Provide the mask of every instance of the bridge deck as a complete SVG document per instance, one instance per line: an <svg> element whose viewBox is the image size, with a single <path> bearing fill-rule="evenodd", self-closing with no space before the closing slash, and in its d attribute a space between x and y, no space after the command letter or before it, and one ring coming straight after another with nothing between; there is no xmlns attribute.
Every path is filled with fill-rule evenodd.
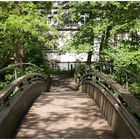
<svg viewBox="0 0 140 140"><path fill-rule="evenodd" d="M55 76L53 80L51 91L49 93L45 93L40 96L35 102L23 120L19 130L18 131L16 135L16 138L82 138L115 138L112 132L104 118L99 109L96 105L93 100L89 98L86 94L75 91L75 89L76 85L71 81L73 80L65 77L60 78L60 77Z"/></svg>

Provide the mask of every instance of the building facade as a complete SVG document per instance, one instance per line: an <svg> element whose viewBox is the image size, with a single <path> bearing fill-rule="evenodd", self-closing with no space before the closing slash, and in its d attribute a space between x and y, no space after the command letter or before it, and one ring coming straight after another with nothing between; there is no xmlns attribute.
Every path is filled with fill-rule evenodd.
<svg viewBox="0 0 140 140"><path fill-rule="evenodd" d="M63 53L65 54L60 54L58 50L60 50L67 42L67 41L72 39L72 38L76 33L79 27L83 24L86 19L86 16L82 15L83 20L81 22L75 23L70 22L72 21L67 20L68 19L69 19L68 11L69 10L64 8L63 10L67 16L67 19L65 19L68 21L65 21L63 25L57 25L53 19L51 15L57 13L58 6L63 3L55 2L53 3L54 7L51 13L47 16L50 17L52 26L56 26L60 34L64 35L65 37L65 38L60 36L57 43L52 47L46 51L45 56L45 57L49 62L50 66L56 68L64 69L68 70L70 67L74 67L74 63L78 60L82 62L85 62L87 59L87 55L89 55L85 52L80 53L68 52ZM99 59L99 48L100 46L97 40L95 38L94 40L94 48L93 52L92 61L98 61ZM64 4L65 6L65 1Z"/></svg>

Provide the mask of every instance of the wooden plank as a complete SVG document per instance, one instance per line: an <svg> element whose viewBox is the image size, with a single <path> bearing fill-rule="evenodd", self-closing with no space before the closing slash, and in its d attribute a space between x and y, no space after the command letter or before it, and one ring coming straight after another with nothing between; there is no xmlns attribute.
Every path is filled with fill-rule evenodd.
<svg viewBox="0 0 140 140"><path fill-rule="evenodd" d="M118 92L119 94L129 106L133 109L136 114L140 117L140 101L132 94L126 89L119 84L115 81L111 79L111 78L104 74L103 73L94 71L95 72L92 72L88 73L87 76L91 75L95 75L103 80ZM83 77L86 77L86 74L85 76Z"/></svg>

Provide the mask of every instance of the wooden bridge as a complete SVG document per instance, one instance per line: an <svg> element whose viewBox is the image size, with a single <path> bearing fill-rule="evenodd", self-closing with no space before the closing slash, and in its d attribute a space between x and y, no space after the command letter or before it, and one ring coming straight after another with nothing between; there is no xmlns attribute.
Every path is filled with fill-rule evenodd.
<svg viewBox="0 0 140 140"><path fill-rule="evenodd" d="M57 75L52 75L51 87L50 91L46 93L46 87L51 82L49 77L44 77L39 74L30 74L20 77L11 83L6 88L1 91L0 98L0 138L68 138L134 138L140 138L140 124L139 119L135 118L134 114L140 117L140 103L138 99L137 99L123 87L121 86L106 75L95 70L88 73L79 79L79 74L75 72L74 78L69 78L65 76ZM121 101L127 103L133 110L133 114L127 110ZM116 95L120 98L115 98L112 92L119 93Z"/></svg>
<svg viewBox="0 0 140 140"><path fill-rule="evenodd" d="M24 119L20 128L16 136L16 138L113 138L115 137L103 116L101 112L97 106L88 95L84 93L80 93L79 91L75 91L76 86L74 83L73 79L71 79L64 77L53 77L53 80L51 90L49 93L43 93L35 102L29 111Z"/></svg>

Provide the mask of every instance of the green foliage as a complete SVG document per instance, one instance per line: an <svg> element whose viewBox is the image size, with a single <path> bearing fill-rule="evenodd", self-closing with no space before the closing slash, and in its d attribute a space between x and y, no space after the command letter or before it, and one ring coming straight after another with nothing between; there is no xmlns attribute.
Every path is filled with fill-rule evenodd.
<svg viewBox="0 0 140 140"><path fill-rule="evenodd" d="M7 83L6 82L2 82L1 80L0 85L0 90L4 88L5 86L6 88Z"/></svg>
<svg viewBox="0 0 140 140"><path fill-rule="evenodd" d="M48 74L48 72L49 71L45 70L45 66L48 66L43 64L42 63L41 68L38 68L34 66L26 66L26 68L24 70L18 67L11 67L11 65L9 65L9 69L6 70L0 73L1 74L0 85L0 89L3 89L5 87L17 77L17 78L22 76L26 74L37 73L41 73L45 75L46 74Z"/></svg>
<svg viewBox="0 0 140 140"><path fill-rule="evenodd" d="M12 79L13 81L14 76L10 74L7 74L5 77L5 80L9 83Z"/></svg>
<svg viewBox="0 0 140 140"><path fill-rule="evenodd" d="M81 75L83 75L86 71L86 65L78 61L75 65L75 71L79 73Z"/></svg>
<svg viewBox="0 0 140 140"><path fill-rule="evenodd" d="M50 68L50 74L59 75L63 76L62 75L64 76L73 77L73 71L69 71L65 69L61 70L62 69L56 69Z"/></svg>
<svg viewBox="0 0 140 140"><path fill-rule="evenodd" d="M33 73L37 72L36 68L31 66L28 66L25 71L26 71L26 75L27 73L30 74L28 73Z"/></svg>
<svg viewBox="0 0 140 140"><path fill-rule="evenodd" d="M78 31L74 37L70 42L72 50L75 49L75 50L79 50L84 49L82 50L91 49L86 46L86 42L92 45L93 39L97 37L100 38L100 48L99 53L100 57L100 61L111 62L120 68L120 70L116 70L113 74L113 76L115 80L123 85L125 85L125 75L122 75L121 69L124 68L132 72L138 76L139 78L140 76L140 49L139 45L140 41L139 42L140 38L139 32L140 28L140 15L138 14L140 11L140 2L128 1L123 2L119 1L111 1L109 2L106 1L102 2L70 2L69 5L72 12L73 12L72 17L73 21L78 21L76 20L82 21L82 17L79 15L86 15L87 17L84 24L80 27ZM138 94L140 98L140 86L139 81L138 81L134 78L129 76L129 90L133 93L138 97ZM126 40L123 36L119 39L117 39L117 35L122 35L127 33L128 37Z"/></svg>
<svg viewBox="0 0 140 140"><path fill-rule="evenodd" d="M123 68L127 69L136 74L140 75L140 50L139 46L130 44L129 42L123 41L121 42L120 42L118 46L115 48L111 48L109 47L103 51L103 56L102 56L105 61L107 61L112 60L115 65L121 68Z"/></svg>
<svg viewBox="0 0 140 140"><path fill-rule="evenodd" d="M44 63L40 65L41 71L42 69L42 74L48 74L48 76L51 72L51 70L48 63Z"/></svg>
<svg viewBox="0 0 140 140"><path fill-rule="evenodd" d="M0 25L0 54L1 52L0 60L1 64L0 67L2 67L6 62L10 60L19 61L19 58L22 58L22 62L29 61L33 62L36 61L35 63L41 63L42 60L43 62L41 51L39 48L40 46L44 46L46 42L52 41L53 39L48 38L48 37L45 32L51 31L56 33L56 30L52 29L52 28L48 19L47 16L41 16L53 7L51 2L16 2L12 1L14 2L0 2L0 20L1 18ZM35 51L34 52L35 57L32 55L31 51ZM28 56L30 52L31 56ZM37 52L38 50L38 54L36 54Z"/></svg>
<svg viewBox="0 0 140 140"><path fill-rule="evenodd" d="M40 67L41 73L45 74L49 72L49 67L47 63L46 61L45 63L44 57L42 52L42 48L52 46L57 40L57 31L52 26L51 28L50 22L47 16L46 15L52 7L52 2L18 2L12 1L10 2L0 2L0 55L0 69L7 66L12 64L25 62L28 63L33 63ZM15 78L15 74L14 70L8 70L1 74L1 79L0 87L3 88ZM16 68L16 71L17 77L24 75L26 73L31 73L38 72L35 67L27 67L26 69Z"/></svg>
<svg viewBox="0 0 140 140"><path fill-rule="evenodd" d="M139 100L140 98L140 86L138 82L133 82L129 87L129 92L130 90L132 94L133 93Z"/></svg>
<svg viewBox="0 0 140 140"><path fill-rule="evenodd" d="M29 62L33 64L37 64L35 65L39 66L44 63L46 62L44 62L44 58L41 48L39 46L33 47L35 46L32 46L24 48L26 49L25 54L24 62L25 60L25 62Z"/></svg>
<svg viewBox="0 0 140 140"><path fill-rule="evenodd" d="M140 1L130 1L106 1L102 2L92 1L93 2L88 1L84 2L79 1L77 2L69 2L66 6L70 8L67 15L61 6L58 10L56 15L53 17L56 22L61 25L65 23L72 22L76 22L81 21L83 24L76 33L73 39L69 40L68 44L59 51L62 53L70 51L75 52L88 52L93 50L94 46L94 39L99 38L100 48L99 53L100 61L111 62L121 68L126 68L134 73L139 76L140 74L140 46L139 48L140 38L139 32L140 28ZM0 68L7 64L11 63L15 61L15 56L16 48L23 48L23 61L33 63L41 67L44 73L47 73L51 71L48 65L44 60L41 48L46 47L51 48L58 40L58 34L56 30L51 27L47 16L43 16L52 8L52 2L16 2L13 1L9 2L0 2L0 57ZM136 82L134 78L130 78L129 83L131 91L137 95L140 93L139 86L139 82ZM112 76L123 85L125 85L125 80L120 80L121 75L124 78L119 70ZM77 64L76 67L77 71L82 74L85 72L85 66L82 64ZM121 35L126 33L129 35L127 39L122 38L117 40L117 35ZM13 77L8 74L5 80L10 81ZM29 73L35 70L31 68L26 69ZM22 72L18 71L18 75L22 74ZM87 18L83 19L83 14ZM50 34L49 30L50 31L54 34ZM1 85L5 85L2 82Z"/></svg>

